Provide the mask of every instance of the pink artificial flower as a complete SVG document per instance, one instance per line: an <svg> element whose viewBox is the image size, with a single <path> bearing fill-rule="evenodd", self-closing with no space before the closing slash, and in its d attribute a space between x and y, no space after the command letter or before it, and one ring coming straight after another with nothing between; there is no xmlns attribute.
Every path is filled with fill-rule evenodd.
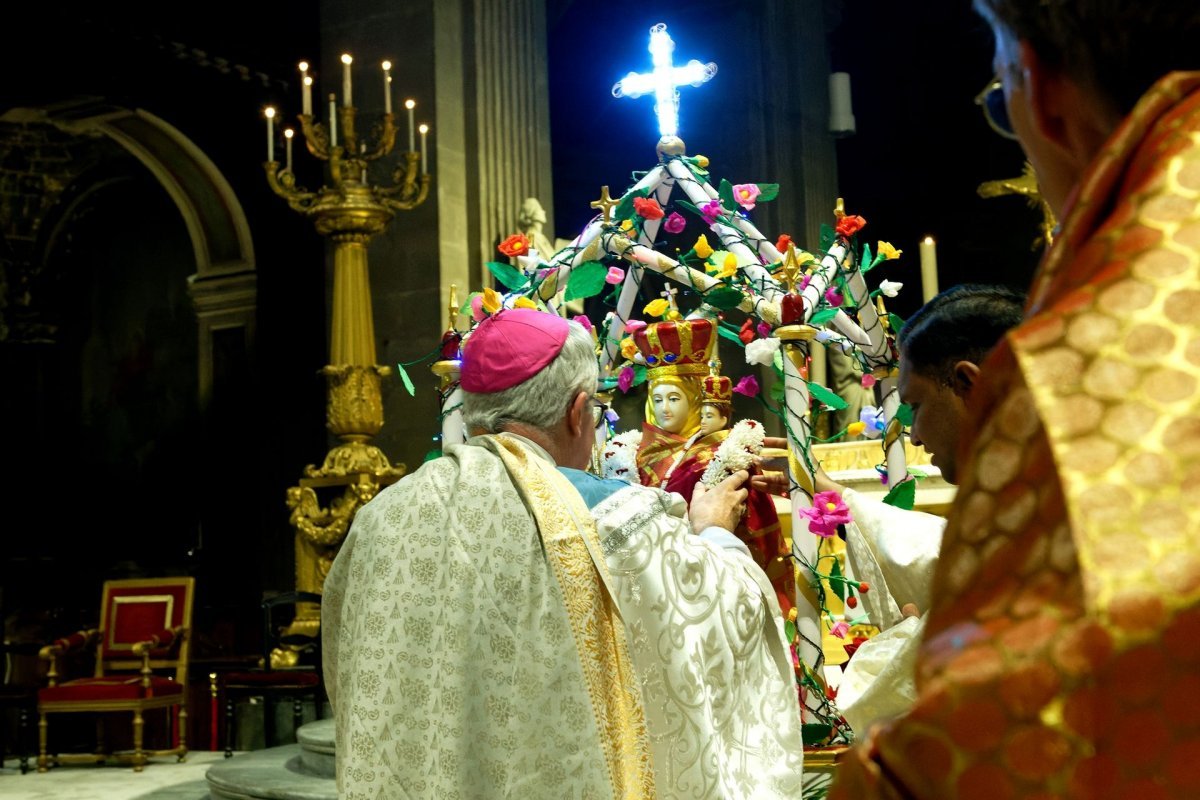
<svg viewBox="0 0 1200 800"><path fill-rule="evenodd" d="M482 306L483 296L481 295L477 295L471 299L472 317L474 321L481 322L487 315Z"/></svg>
<svg viewBox="0 0 1200 800"><path fill-rule="evenodd" d="M840 306L843 302L843 296L838 292L837 288L830 286L825 293L825 297L831 306L835 307Z"/></svg>
<svg viewBox="0 0 1200 800"><path fill-rule="evenodd" d="M798 287L799 291L803 291L807 288L810 283L812 278L811 274L805 274Z"/></svg>
<svg viewBox="0 0 1200 800"><path fill-rule="evenodd" d="M713 199L701 207L701 212L707 224L711 225L715 223L719 217L725 213L722 207L719 199Z"/></svg>
<svg viewBox="0 0 1200 800"><path fill-rule="evenodd" d="M757 184L750 183L734 185L732 188L734 199L736 203L746 210L752 210L755 206L757 197L762 193Z"/></svg>
<svg viewBox="0 0 1200 800"><path fill-rule="evenodd" d="M677 212L672 212L666 219L662 226L667 233L676 234L682 231L686 225L686 221L684 217Z"/></svg>
<svg viewBox="0 0 1200 800"><path fill-rule="evenodd" d="M577 315L571 318L575 322L581 325L587 332L592 332L593 326L589 318L585 315Z"/></svg>
<svg viewBox="0 0 1200 800"><path fill-rule="evenodd" d="M755 397L759 394L760 388L756 378L752 375L746 375L733 387L732 391L739 394L749 397Z"/></svg>
<svg viewBox="0 0 1200 800"><path fill-rule="evenodd" d="M635 334L639 331L647 327L647 323L641 320L635 319L630 319L625 324L625 332L631 335Z"/></svg>
<svg viewBox="0 0 1200 800"><path fill-rule="evenodd" d="M831 538L836 534L837 526L852 521L850 512L837 491L818 492L813 499L813 506L799 510L800 514L809 520L809 529L813 534L826 538Z"/></svg>
<svg viewBox="0 0 1200 800"><path fill-rule="evenodd" d="M842 620L833 624L830 629L830 634L835 637L843 640L849 632L850 626L846 621Z"/></svg>
<svg viewBox="0 0 1200 800"><path fill-rule="evenodd" d="M624 270L620 267L612 266L609 269L605 278L606 283L615 285L620 283L623 281L625 274Z"/></svg>
<svg viewBox="0 0 1200 800"><path fill-rule="evenodd" d="M771 334L772 330L771 326L764 322L760 322L756 329L759 336L763 338L769 338Z"/></svg>
<svg viewBox="0 0 1200 800"><path fill-rule="evenodd" d="M861 385L865 388L871 388L875 385L877 381L873 374L868 373L864 373L861 380Z"/></svg>
<svg viewBox="0 0 1200 800"><path fill-rule="evenodd" d="M626 366L619 372L617 386L623 393L627 393L631 387L635 377L635 372L632 367Z"/></svg>

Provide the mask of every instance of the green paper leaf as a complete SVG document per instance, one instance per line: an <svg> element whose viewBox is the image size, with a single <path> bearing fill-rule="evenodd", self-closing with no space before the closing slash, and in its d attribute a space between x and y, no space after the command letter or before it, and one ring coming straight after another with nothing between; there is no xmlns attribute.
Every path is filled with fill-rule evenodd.
<svg viewBox="0 0 1200 800"><path fill-rule="evenodd" d="M632 367L636 376L634 378L630 388L638 386L647 381L647 370L645 366L636 364Z"/></svg>
<svg viewBox="0 0 1200 800"><path fill-rule="evenodd" d="M915 502L916 481L911 479L906 479L892 488L883 499L883 503L906 510L912 510Z"/></svg>
<svg viewBox="0 0 1200 800"><path fill-rule="evenodd" d="M893 334L898 335L905 325L905 321L897 315L889 312L888 317L889 325Z"/></svg>
<svg viewBox="0 0 1200 800"><path fill-rule="evenodd" d="M704 302L711 306L724 310L736 308L744 299L743 293L737 289L726 286L722 286L706 292L703 296Z"/></svg>
<svg viewBox="0 0 1200 800"><path fill-rule="evenodd" d="M745 343L739 338L738 331L727 327L722 323L718 328L718 332L720 336L732 342L734 342L740 347L745 348Z"/></svg>
<svg viewBox="0 0 1200 800"><path fill-rule="evenodd" d="M862 268L861 272L866 273L873 265L871 250L869 243L864 243L862 250L862 255L860 261Z"/></svg>
<svg viewBox="0 0 1200 800"><path fill-rule="evenodd" d="M786 388L786 387L783 381L777 381L770 386L769 395L770 399L777 404L783 404Z"/></svg>
<svg viewBox="0 0 1200 800"><path fill-rule="evenodd" d="M485 266L501 284L511 290L520 290L528 284L529 278L518 269L510 264L502 262L488 261Z"/></svg>
<svg viewBox="0 0 1200 800"><path fill-rule="evenodd" d="M828 740L832 733L833 728L830 724L814 723L802 723L802 736L803 744L809 746L815 746L823 744Z"/></svg>
<svg viewBox="0 0 1200 800"><path fill-rule="evenodd" d="M732 210L738 207L734 198L732 183L731 185L727 179L722 179L720 183L718 191L722 206L727 210Z"/></svg>
<svg viewBox="0 0 1200 800"><path fill-rule="evenodd" d="M906 403L902 403L898 407L894 418L899 421L904 427L910 427L913 422L913 416L912 407Z"/></svg>
<svg viewBox="0 0 1200 800"><path fill-rule="evenodd" d="M833 592L844 602L846 597L846 583L838 561L834 558L828 582Z"/></svg>
<svg viewBox="0 0 1200 800"><path fill-rule="evenodd" d="M423 462L426 462L434 460L442 456L442 450L434 448L427 452L423 458Z"/></svg>
<svg viewBox="0 0 1200 800"><path fill-rule="evenodd" d="M827 308L816 311L809 320L809 324L813 326L818 327L830 321L837 316L837 309L833 308Z"/></svg>
<svg viewBox="0 0 1200 800"><path fill-rule="evenodd" d="M822 224L820 228L820 247L821 251L827 252L834 242L836 238L836 234L833 228L827 224Z"/></svg>
<svg viewBox="0 0 1200 800"><path fill-rule="evenodd" d="M469 318L472 314L472 309L471 305L472 301L475 297L480 296L483 292L473 292L468 295L466 300L459 309L459 314L468 316Z"/></svg>
<svg viewBox="0 0 1200 800"><path fill-rule="evenodd" d="M403 364L397 363L398 374L405 388L411 396L415 396L415 388Z"/></svg>
<svg viewBox="0 0 1200 800"><path fill-rule="evenodd" d="M591 297L601 292L606 284L607 269L600 262L592 261L587 261L574 268L569 275L568 285L564 295L564 301Z"/></svg>
<svg viewBox="0 0 1200 800"><path fill-rule="evenodd" d="M811 396L832 410L839 410L847 407L847 402L839 396L821 385L810 381L807 385Z"/></svg>
<svg viewBox="0 0 1200 800"><path fill-rule="evenodd" d="M757 198L757 202L767 202L777 198L779 191L779 184L773 183L759 183L757 185L761 193Z"/></svg>
<svg viewBox="0 0 1200 800"><path fill-rule="evenodd" d="M634 198L650 196L650 188L647 188L636 191L631 191L622 197L621 202L614 208L611 220L619 220L629 218L634 214Z"/></svg>
<svg viewBox="0 0 1200 800"><path fill-rule="evenodd" d="M918 481L927 478L927 474L924 471L914 467L909 467L908 470L909 474Z"/></svg>

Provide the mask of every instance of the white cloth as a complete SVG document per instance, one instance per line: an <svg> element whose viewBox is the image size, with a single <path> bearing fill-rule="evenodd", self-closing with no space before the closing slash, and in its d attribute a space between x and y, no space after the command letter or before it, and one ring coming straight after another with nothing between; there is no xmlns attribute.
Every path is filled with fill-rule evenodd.
<svg viewBox="0 0 1200 800"><path fill-rule="evenodd" d="M781 615L772 585L744 548L724 548L721 536L715 543L690 534L684 500L679 495L633 485L614 494L593 508L621 613L626 625L631 655L640 677L659 797L701 800L708 798L792 798L800 796L803 754L799 700Z"/></svg>
<svg viewBox="0 0 1200 800"><path fill-rule="evenodd" d="M881 633L859 646L847 664L838 687L838 707L853 730L863 733L874 722L892 718L907 711L916 698L915 677L916 658L924 625L924 617L903 617L900 608L912 602L923 614L929 606L931 584L945 524L943 517L896 508L848 489L841 494L854 520L846 526L847 565L857 578L870 584L869 591L859 596L870 621L880 627Z"/></svg>

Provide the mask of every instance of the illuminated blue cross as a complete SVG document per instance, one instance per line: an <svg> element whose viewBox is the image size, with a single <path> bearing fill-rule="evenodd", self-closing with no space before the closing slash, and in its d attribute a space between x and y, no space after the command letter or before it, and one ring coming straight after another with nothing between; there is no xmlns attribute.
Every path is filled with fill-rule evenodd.
<svg viewBox="0 0 1200 800"><path fill-rule="evenodd" d="M676 87L684 85L698 86L710 80L718 71L715 63L704 64L694 59L680 67L672 66L672 59L675 43L667 32L665 24L659 23L650 29L649 50L652 56L653 69L651 73L629 73L614 86L612 92L615 97L636 97L653 92L656 98L656 113L659 123L660 137L677 136L679 95Z"/></svg>

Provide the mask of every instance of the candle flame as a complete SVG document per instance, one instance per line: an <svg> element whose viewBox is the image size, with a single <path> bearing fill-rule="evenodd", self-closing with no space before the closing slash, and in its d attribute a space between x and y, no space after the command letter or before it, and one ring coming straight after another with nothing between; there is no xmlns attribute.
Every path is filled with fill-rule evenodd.
<svg viewBox="0 0 1200 800"><path fill-rule="evenodd" d="M309 69L309 63L306 61L302 61L298 64L300 72L307 72Z"/></svg>
<svg viewBox="0 0 1200 800"><path fill-rule="evenodd" d="M284 134L285 138L290 139L294 137L294 132L292 128L288 128L284 130Z"/></svg>
<svg viewBox="0 0 1200 800"><path fill-rule="evenodd" d="M385 72L390 70L392 66L391 62L387 60L382 62L382 68Z"/></svg>
<svg viewBox="0 0 1200 800"><path fill-rule="evenodd" d="M415 108L415 100L411 99L407 99L405 102L405 108L410 110Z"/></svg>
<svg viewBox="0 0 1200 800"><path fill-rule="evenodd" d="M347 53L343 53L341 56L341 63L348 65L352 63L353 59L351 55Z"/></svg>
<svg viewBox="0 0 1200 800"><path fill-rule="evenodd" d="M269 119L275 118L276 111L274 107L266 107L264 111L265 116Z"/></svg>
<svg viewBox="0 0 1200 800"><path fill-rule="evenodd" d="M310 86L314 83L312 77L306 75L303 79L304 86Z"/></svg>
<svg viewBox="0 0 1200 800"><path fill-rule="evenodd" d="M426 124L422 124L417 128L421 134L426 134L429 130L429 126Z"/></svg>

